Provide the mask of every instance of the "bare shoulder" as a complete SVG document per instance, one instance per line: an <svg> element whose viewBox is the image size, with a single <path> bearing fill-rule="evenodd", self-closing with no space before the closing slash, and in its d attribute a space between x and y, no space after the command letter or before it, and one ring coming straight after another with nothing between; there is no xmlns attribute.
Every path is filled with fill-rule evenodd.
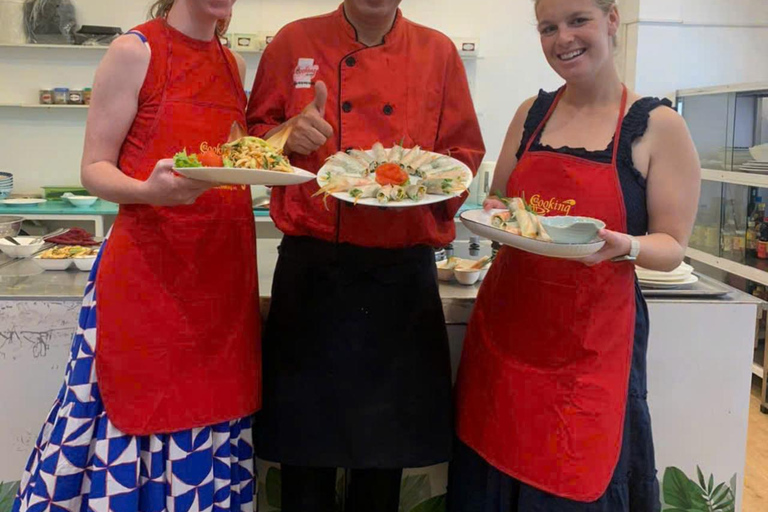
<svg viewBox="0 0 768 512"><path fill-rule="evenodd" d="M119 37L110 44L107 54L110 60L114 63L132 66L139 66L143 65L148 66L151 56L151 54L145 42L135 35L131 34L126 34Z"/></svg>
<svg viewBox="0 0 768 512"><path fill-rule="evenodd" d="M511 122L510 129L520 132L521 136L524 128L525 122L532 107L535 102L538 98L538 96L534 96L527 99L521 103L516 112Z"/></svg>
<svg viewBox="0 0 768 512"><path fill-rule="evenodd" d="M656 108L650 112L648 126L648 132L654 137L662 137L675 134L684 134L688 132L688 128L683 118L676 111L671 108Z"/></svg>

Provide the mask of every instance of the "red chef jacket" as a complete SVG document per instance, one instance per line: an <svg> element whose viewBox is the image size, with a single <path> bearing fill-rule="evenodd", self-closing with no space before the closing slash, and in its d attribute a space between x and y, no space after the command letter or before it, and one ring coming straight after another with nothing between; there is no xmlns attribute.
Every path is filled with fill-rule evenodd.
<svg viewBox="0 0 768 512"><path fill-rule="evenodd" d="M443 34L405 19L399 9L392 28L381 45L368 47L357 41L356 31L346 18L342 5L335 12L290 23L278 33L263 54L253 87L247 113L249 133L261 137L274 127L299 114L314 98L314 82L321 80L327 84L329 93L324 116L335 132L325 145L309 156L289 155L293 165L316 173L328 157L340 150L355 148L369 149L378 140L387 148L398 142L407 147L418 145L427 150L450 155L464 162L476 173L485 151L463 64L452 41ZM455 237L454 216L465 197L431 205L400 209L388 209L342 203L328 197L326 208L321 197L311 197L319 186L313 181L304 185L272 188L270 211L277 226L286 235L305 236L369 247L400 248L423 244L439 247L450 243Z"/></svg>

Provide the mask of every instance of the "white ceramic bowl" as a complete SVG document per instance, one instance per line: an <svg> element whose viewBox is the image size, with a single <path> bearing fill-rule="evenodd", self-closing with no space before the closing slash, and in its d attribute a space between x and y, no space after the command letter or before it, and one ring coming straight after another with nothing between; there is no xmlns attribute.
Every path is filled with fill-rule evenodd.
<svg viewBox="0 0 768 512"><path fill-rule="evenodd" d="M483 281L487 274L489 270L491 265L487 265L487 266L481 269L480 270L480 274L478 280L479 281Z"/></svg>
<svg viewBox="0 0 768 512"><path fill-rule="evenodd" d="M541 222L549 235L555 243L578 244L583 244L591 242L596 239L598 231L606 226L604 222L596 219L585 217L556 216L554 217L545 217L541 218Z"/></svg>
<svg viewBox="0 0 768 512"><path fill-rule="evenodd" d="M72 258L77 268L82 271L91 271L96 259L96 256L88 256L90 257L76 258Z"/></svg>
<svg viewBox="0 0 768 512"><path fill-rule="evenodd" d="M71 258L63 259L43 259L38 256L32 259L37 265L46 270L61 270L59 271L67 270L71 265L73 260Z"/></svg>
<svg viewBox="0 0 768 512"><path fill-rule="evenodd" d="M448 260L444 260L437 263L437 268L438 280L447 282L454 280L454 273L453 269L444 268L448 264Z"/></svg>
<svg viewBox="0 0 768 512"><path fill-rule="evenodd" d="M4 239L0 239L0 251L12 258L28 258L44 246L45 242L39 242L33 245L29 244L37 237L27 236L14 237L14 239L22 245L15 245Z"/></svg>
<svg viewBox="0 0 768 512"><path fill-rule="evenodd" d="M757 161L768 162L768 144L762 144L749 148L750 155Z"/></svg>
<svg viewBox="0 0 768 512"><path fill-rule="evenodd" d="M92 196L78 196L73 195L65 197L73 206L78 207L87 207L93 205L98 199L98 197Z"/></svg>
<svg viewBox="0 0 768 512"><path fill-rule="evenodd" d="M478 282L481 270L468 270L454 269L454 274L458 282L463 285L472 285Z"/></svg>

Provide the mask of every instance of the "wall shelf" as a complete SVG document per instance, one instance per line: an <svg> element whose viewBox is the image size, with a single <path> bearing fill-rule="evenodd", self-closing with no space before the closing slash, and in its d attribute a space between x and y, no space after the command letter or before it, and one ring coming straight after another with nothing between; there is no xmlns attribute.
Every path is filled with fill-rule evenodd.
<svg viewBox="0 0 768 512"><path fill-rule="evenodd" d="M745 172L708 169L702 169L702 180L733 184L767 188L768 186L768 174L751 173Z"/></svg>
<svg viewBox="0 0 768 512"><path fill-rule="evenodd" d="M87 109L90 105L63 105L31 104L24 104L4 103L0 103L0 108L24 108L47 109Z"/></svg>
<svg viewBox="0 0 768 512"><path fill-rule="evenodd" d="M0 44L0 48L31 49L35 49L80 50L105 50L109 47L106 45L101 45L97 46L87 45L59 44L33 44L29 43L25 44L11 44L6 43Z"/></svg>

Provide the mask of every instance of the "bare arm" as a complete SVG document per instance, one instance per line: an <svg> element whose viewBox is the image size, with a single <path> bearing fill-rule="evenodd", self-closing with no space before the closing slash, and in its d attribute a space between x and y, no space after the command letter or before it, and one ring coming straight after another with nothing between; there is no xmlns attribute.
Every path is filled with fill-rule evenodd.
<svg viewBox="0 0 768 512"><path fill-rule="evenodd" d="M652 111L646 136L649 155L649 165L647 179L647 202L649 221L649 234L638 238L640 242L640 252L635 264L652 270L669 271L675 269L683 260L695 219L700 191L700 163L691 137L683 119L671 109L661 108ZM625 235L605 230L600 234L606 241L606 245L600 252L584 261L590 265L629 253L629 238Z"/></svg>
<svg viewBox="0 0 768 512"><path fill-rule="evenodd" d="M486 208L505 208L506 206L498 200L500 193L503 198L506 194L506 189L508 180L517 164L517 154L523 134L525 121L529 111L537 97L531 97L521 104L513 118L508 129L494 172L491 188L491 193L483 206Z"/></svg>
<svg viewBox="0 0 768 512"><path fill-rule="evenodd" d="M137 113L139 93L146 75L150 60L150 54L141 40L133 35L126 35L117 39L110 47L96 72L91 105L88 116L81 169L81 182L91 193L106 200L122 204L149 204L169 206L192 203L201 193L210 188L208 184L175 176L172 170L172 160L161 160L147 181L141 181L127 176L117 168L121 147Z"/></svg>

